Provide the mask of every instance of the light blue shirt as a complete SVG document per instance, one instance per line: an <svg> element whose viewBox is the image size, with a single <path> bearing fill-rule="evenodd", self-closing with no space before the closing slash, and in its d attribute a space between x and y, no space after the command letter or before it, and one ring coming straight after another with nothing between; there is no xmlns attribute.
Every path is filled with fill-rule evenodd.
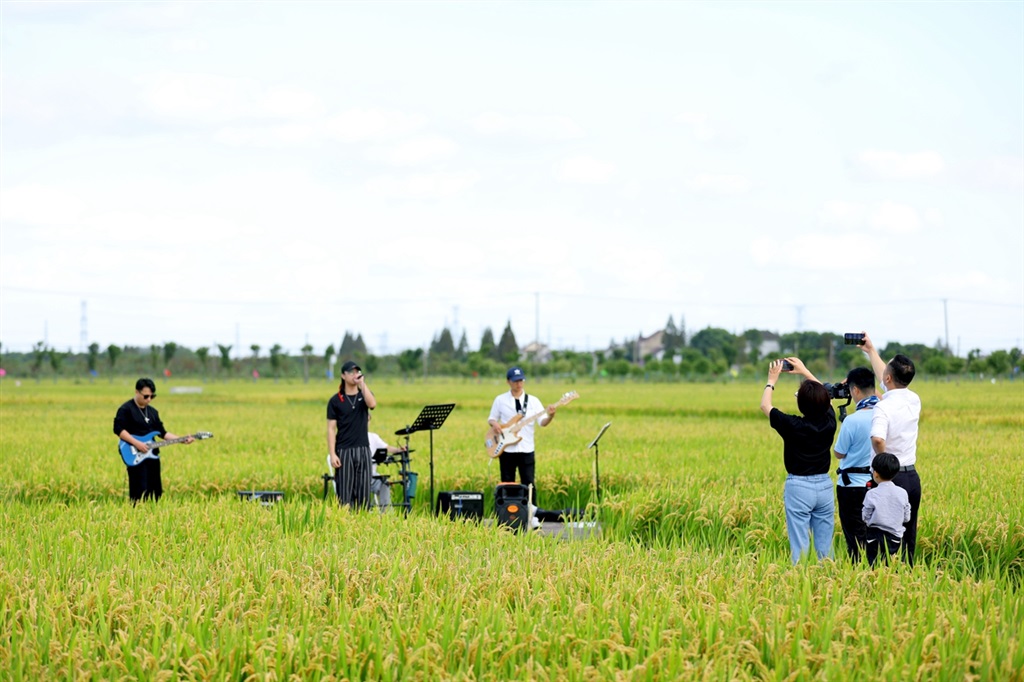
<svg viewBox="0 0 1024 682"><path fill-rule="evenodd" d="M874 409L860 409L851 414L842 422L834 450L845 455L843 459L839 460L839 467L843 469L859 467L870 467L874 455L871 440L871 428ZM849 474L850 480L850 487L864 487L871 478L871 474ZM841 474L837 482L838 487L846 487Z"/></svg>

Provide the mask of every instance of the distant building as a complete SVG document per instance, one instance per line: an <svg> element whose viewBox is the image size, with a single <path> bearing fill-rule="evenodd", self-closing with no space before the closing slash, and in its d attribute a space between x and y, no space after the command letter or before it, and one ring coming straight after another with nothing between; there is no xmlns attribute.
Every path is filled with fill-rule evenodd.
<svg viewBox="0 0 1024 682"><path fill-rule="evenodd" d="M539 342L535 341L523 347L520 351L520 356L521 360L544 364L548 362L552 359L552 352L548 346Z"/></svg>
<svg viewBox="0 0 1024 682"><path fill-rule="evenodd" d="M644 360L650 356L654 360L660 361L664 358L665 350L664 339L665 331L662 329L648 336L640 334L635 338L619 344L612 344L606 352L606 357L612 357L616 351L624 352L627 357L633 357L635 364L643 364Z"/></svg>

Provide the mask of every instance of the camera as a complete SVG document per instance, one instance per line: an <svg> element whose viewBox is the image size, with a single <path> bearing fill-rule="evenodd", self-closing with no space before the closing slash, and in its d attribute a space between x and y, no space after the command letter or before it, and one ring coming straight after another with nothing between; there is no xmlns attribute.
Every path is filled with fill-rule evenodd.
<svg viewBox="0 0 1024 682"><path fill-rule="evenodd" d="M865 345L865 333L844 333L844 345Z"/></svg>
<svg viewBox="0 0 1024 682"><path fill-rule="evenodd" d="M823 384L831 400L835 400L852 399L848 383L843 382L834 384L828 383Z"/></svg>
<svg viewBox="0 0 1024 682"><path fill-rule="evenodd" d="M783 360L782 363L782 368L781 366L782 371L791 371L794 369L794 365L787 360Z"/></svg>

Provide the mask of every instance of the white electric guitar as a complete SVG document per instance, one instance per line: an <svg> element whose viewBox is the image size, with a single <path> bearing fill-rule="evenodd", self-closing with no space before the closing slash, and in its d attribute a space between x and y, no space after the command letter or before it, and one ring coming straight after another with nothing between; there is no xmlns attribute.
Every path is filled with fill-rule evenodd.
<svg viewBox="0 0 1024 682"><path fill-rule="evenodd" d="M548 414L545 409L525 419L522 414L517 414L505 424L500 425L500 432L496 438L490 430L485 441L485 445L488 455L492 458L499 457L506 448L519 442L523 438L517 434L525 427L537 419ZM559 408L580 397L575 390L564 394L554 406Z"/></svg>

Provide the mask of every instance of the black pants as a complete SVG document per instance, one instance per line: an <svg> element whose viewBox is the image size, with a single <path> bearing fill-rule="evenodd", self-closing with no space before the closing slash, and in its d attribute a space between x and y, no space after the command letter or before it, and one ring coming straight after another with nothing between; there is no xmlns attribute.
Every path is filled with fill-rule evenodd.
<svg viewBox="0 0 1024 682"><path fill-rule="evenodd" d="M906 546L901 540L889 532L873 527L866 528L867 538L866 553L869 564L874 566L879 556L882 556L884 562L888 564L888 557L901 551L901 546Z"/></svg>
<svg viewBox="0 0 1024 682"><path fill-rule="evenodd" d="M893 478L893 483L907 492L911 509L911 518L909 522L904 524L905 530L902 540L902 550L904 559L909 565L914 566L917 535L918 513L922 494L920 478L916 470L905 472L901 471Z"/></svg>
<svg viewBox="0 0 1024 682"><path fill-rule="evenodd" d="M155 458L146 458L134 466L126 467L129 483L129 496L133 504L146 499L158 500L162 495L161 464L160 460Z"/></svg>
<svg viewBox="0 0 1024 682"><path fill-rule="evenodd" d="M846 544L849 557L855 563L860 560L860 554L866 543L866 526L862 517L863 502L868 489L863 486L836 486L836 492L839 517Z"/></svg>
<svg viewBox="0 0 1024 682"><path fill-rule="evenodd" d="M335 471L336 491L340 503L354 508L369 509L371 505L372 456L369 447L355 447L341 450L337 453L341 462L342 466Z"/></svg>
<svg viewBox="0 0 1024 682"><path fill-rule="evenodd" d="M533 495L532 504L539 507L537 490L535 482L535 452L526 453L504 452L499 459L501 478L501 482L511 483L516 481L516 472L518 468L521 484L525 486L533 485Z"/></svg>

